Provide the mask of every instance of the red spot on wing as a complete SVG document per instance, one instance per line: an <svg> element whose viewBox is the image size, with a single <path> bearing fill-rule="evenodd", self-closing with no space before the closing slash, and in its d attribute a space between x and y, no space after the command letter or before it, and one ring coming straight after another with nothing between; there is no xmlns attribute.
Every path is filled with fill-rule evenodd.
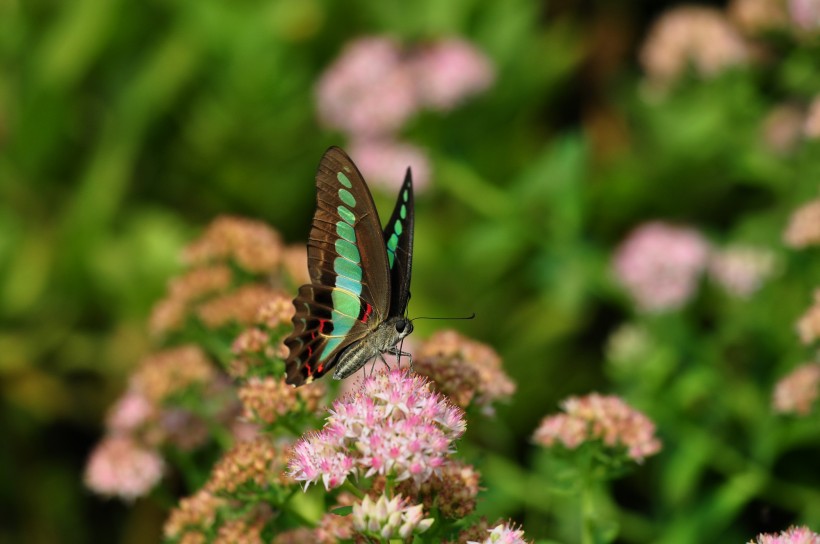
<svg viewBox="0 0 820 544"><path fill-rule="evenodd" d="M317 368L317 372L322 372L324 366L323 363L320 363Z"/></svg>
<svg viewBox="0 0 820 544"><path fill-rule="evenodd" d="M372 313L373 309L371 304L367 303L366 304L366 308L363 316L361 320L363 323L367 323Z"/></svg>

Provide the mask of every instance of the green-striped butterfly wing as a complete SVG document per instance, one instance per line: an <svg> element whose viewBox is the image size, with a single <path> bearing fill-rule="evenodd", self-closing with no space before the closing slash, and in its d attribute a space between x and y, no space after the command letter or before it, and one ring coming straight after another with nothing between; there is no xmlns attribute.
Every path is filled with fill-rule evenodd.
<svg viewBox="0 0 820 544"><path fill-rule="evenodd" d="M297 386L322 376L336 364L336 358L347 347L368 335L389 315L391 296L391 282L387 251L377 211L369 191L360 173L349 157L339 148L331 147L322 158L316 177L317 191L317 205L308 242L308 265L312 284L302 286L295 301L294 332L284 341L290 351L286 361L287 383Z"/></svg>
<svg viewBox="0 0 820 544"><path fill-rule="evenodd" d="M404 315L409 299L413 249L414 215L414 204L412 178L411 170L408 168L392 214L384 229L384 242L387 250L388 264L390 270L391 290L391 297L388 315L391 317Z"/></svg>

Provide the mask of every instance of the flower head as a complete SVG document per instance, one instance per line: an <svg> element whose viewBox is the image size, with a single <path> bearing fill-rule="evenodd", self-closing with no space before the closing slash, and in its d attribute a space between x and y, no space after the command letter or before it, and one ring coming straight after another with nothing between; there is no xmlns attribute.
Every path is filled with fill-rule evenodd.
<svg viewBox="0 0 820 544"><path fill-rule="evenodd" d="M325 396L326 388L321 382L315 382L299 388L295 388L285 383L284 378L276 378L272 377L262 378L252 377L240 387L238 395L244 407L243 418L262 424L271 425L281 418L290 413L301 412L316 412L320 402Z"/></svg>
<svg viewBox="0 0 820 544"><path fill-rule="evenodd" d="M772 252L762 249L746 246L735 246L713 253L710 257L708 269L710 277L730 294L738 298L747 298L758 290L766 279L773 273L775 266L775 258Z"/></svg>
<svg viewBox="0 0 820 544"><path fill-rule="evenodd" d="M486 55L469 42L460 38L450 38L431 43L421 48L412 59L412 67L415 73L420 100L434 109L446 111L452 109L469 96L482 92L491 86L495 78L494 68Z"/></svg>
<svg viewBox="0 0 820 544"><path fill-rule="evenodd" d="M618 397L593 393L584 397L570 397L561 404L565 413L546 417L541 423L534 435L535 442L549 448L559 443L569 449L575 449L584 442L601 440L605 446L612 448L619 447L626 448L628 456L637 462L642 462L644 458L656 454L661 448L661 443L655 436L655 426L647 416L631 407Z"/></svg>
<svg viewBox="0 0 820 544"><path fill-rule="evenodd" d="M322 480L327 490L341 485L348 475L361 472L365 477L390 474L400 481L411 478L418 482L424 481L438 471L452 450L452 443L463 434L466 425L461 410L451 405L440 395L432 391L428 381L398 369L366 378L360 391L345 396L334 403L323 430L303 438L294 446L289 469L292 476L306 485Z"/></svg>
<svg viewBox="0 0 820 544"><path fill-rule="evenodd" d="M384 494L374 501L366 494L361 503L354 504L352 514L353 526L356 531L365 535L386 540L396 538L407 539L414 534L420 534L429 529L434 520L430 518L423 519L422 505L412 505L399 494L389 500Z"/></svg>
<svg viewBox="0 0 820 544"><path fill-rule="evenodd" d="M206 487L215 495L232 494L247 487L264 489L273 483L283 486L293 483L284 472L286 461L286 456L282 449L275 447L268 437L261 436L251 441L239 442L221 458L213 468L210 479Z"/></svg>
<svg viewBox="0 0 820 544"><path fill-rule="evenodd" d="M399 485L398 490L406 496L416 496L421 499L425 509L430 510L435 506L444 517L454 519L463 519L475 510L477 496L479 491L480 475L474 467L454 460L448 460L441 468L440 472L432 476L428 481L418 484L412 480L406 480Z"/></svg>
<svg viewBox="0 0 820 544"><path fill-rule="evenodd" d="M785 244L793 248L800 249L812 245L816 245L820 244L820 199L815 199L804 205L795 211L790 218L789 223L783 236Z"/></svg>
<svg viewBox="0 0 820 544"><path fill-rule="evenodd" d="M320 79L316 92L320 119L328 126L361 136L381 135L397 131L419 107L411 72L407 69L399 45L388 38L378 37L365 37L350 43Z"/></svg>
<svg viewBox="0 0 820 544"><path fill-rule="evenodd" d="M465 408L473 402L487 412L492 413L492 402L509 398L515 391L515 384L503 370L500 357L493 349L485 344L471 340L454 331L440 331L432 336L422 347L414 365L417 372L430 378L437 389L446 395L458 406Z"/></svg>
<svg viewBox="0 0 820 544"><path fill-rule="evenodd" d="M352 142L349 147L350 154L355 160L364 177L371 183L397 190L403 182L407 167L411 168L413 177L414 189L418 192L423 191L429 183L430 177L430 167L429 160L425 151L412 145L395 141L391 139L357 139Z"/></svg>
<svg viewBox="0 0 820 544"><path fill-rule="evenodd" d="M820 544L820 534L814 533L808 527L802 526L800 527L792 527L785 531L783 531L779 534L763 534L759 535L747 544Z"/></svg>
<svg viewBox="0 0 820 544"><path fill-rule="evenodd" d="M252 273L264 274L273 272L282 258L283 247L280 235L274 230L262 222L238 217L222 216L212 222L201 237L186 248L184 253L185 261L190 265L200 266L215 262L231 261L241 268Z"/></svg>
<svg viewBox="0 0 820 544"><path fill-rule="evenodd" d="M775 411L779 413L794 413L800 415L806 415L810 413L815 401L820 393L820 363L810 363L798 367L778 382L775 388L773 396L773 406Z"/></svg>
<svg viewBox="0 0 820 544"><path fill-rule="evenodd" d="M763 120L762 131L763 140L768 148L775 153L783 155L793 150L803 134L805 114L800 107L792 104L780 104L770 111Z"/></svg>
<svg viewBox="0 0 820 544"><path fill-rule="evenodd" d="M700 274L706 266L709 253L709 246L705 239L696 231L690 228L678 227L659 222L652 222L641 225L630 234L617 250L614 259L614 270L618 279L632 296L641 310L649 312L658 312L679 308L694 294Z"/></svg>
<svg viewBox="0 0 820 544"><path fill-rule="evenodd" d="M815 140L820 139L820 96L816 96L809 105L807 115L804 123L803 132L805 136L809 139ZM820 10L820 3L816 2L818 9L818 13ZM820 21L820 12L818 19Z"/></svg>
<svg viewBox="0 0 820 544"><path fill-rule="evenodd" d="M237 323L243 325L251 325L256 318L261 307L272 300L282 296L280 292L261 284L246 284L233 291L199 304L196 308L195 312L198 317L208 328L215 329L231 323Z"/></svg>
<svg viewBox="0 0 820 544"><path fill-rule="evenodd" d="M728 8L728 14L732 22L746 34L759 34L764 32L783 28L788 25L788 17L785 0L732 0Z"/></svg>
<svg viewBox="0 0 820 544"><path fill-rule="evenodd" d="M170 397L193 386L201 386L209 383L216 378L216 370L209 360L206 354L197 345L189 344L157 352L142 360L130 381L130 386L135 393L140 395L153 405L159 406Z"/></svg>
<svg viewBox="0 0 820 544"><path fill-rule="evenodd" d="M502 523L489 530L489 535L486 539L479 541L468 541L468 544L529 544L524 538L524 531L521 529L517 529L510 523Z"/></svg>
<svg viewBox="0 0 820 544"><path fill-rule="evenodd" d="M800 338L803 343L808 345L820 338L820 289L816 289L814 293L814 300L812 305L799 319L796 325L797 331Z"/></svg>
<svg viewBox="0 0 820 544"><path fill-rule="evenodd" d="M85 482L88 487L97 493L108 496L116 496L129 500L145 495L160 481L164 470L164 462L157 452L142 446L127 435L106 437L98 444L89 458L85 473Z"/></svg>
<svg viewBox="0 0 820 544"><path fill-rule="evenodd" d="M711 77L734 65L744 64L748 61L750 54L747 46L737 31L718 9L696 6L680 6L665 13L652 27L640 53L640 59L650 79L660 86L665 86L675 81L690 67L701 77Z"/></svg>
<svg viewBox="0 0 820 544"><path fill-rule="evenodd" d="M791 20L797 29L807 32L816 32L820 26L820 3L816 0L788 0L789 14Z"/></svg>
<svg viewBox="0 0 820 544"><path fill-rule="evenodd" d="M214 495L208 490L202 489L192 496L181 500L176 507L172 509L165 523L163 530L165 537L169 539L176 539L188 534L197 534L202 533L214 526L218 510L228 502Z"/></svg>

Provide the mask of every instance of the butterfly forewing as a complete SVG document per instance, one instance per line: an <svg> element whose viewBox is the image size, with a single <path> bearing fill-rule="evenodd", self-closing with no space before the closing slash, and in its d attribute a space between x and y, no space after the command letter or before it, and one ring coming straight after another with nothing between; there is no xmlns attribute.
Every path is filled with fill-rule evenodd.
<svg viewBox="0 0 820 544"><path fill-rule="evenodd" d="M339 353L352 343L364 337L386 318L390 309L391 294L387 252L379 219L373 200L361 175L349 157L340 148L332 147L323 156L316 176L317 204L308 243L308 266L312 284L301 287L295 301L294 332L284 341L290 350L286 363L288 384L299 385L319 377L332 368Z"/></svg>
<svg viewBox="0 0 820 544"><path fill-rule="evenodd" d="M414 202L411 170L408 168L392 214L384 228L383 235L387 252L391 283L391 297L388 314L390 317L401 316L405 313L410 293L409 291L411 274L413 247L414 215Z"/></svg>

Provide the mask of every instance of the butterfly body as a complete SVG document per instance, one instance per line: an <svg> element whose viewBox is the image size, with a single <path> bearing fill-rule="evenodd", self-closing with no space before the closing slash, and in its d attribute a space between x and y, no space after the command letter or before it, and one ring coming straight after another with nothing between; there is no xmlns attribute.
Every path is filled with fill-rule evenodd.
<svg viewBox="0 0 820 544"><path fill-rule="evenodd" d="M357 371L369 361L385 353L398 354L396 347L401 340L412 332L413 328L409 320L399 317L394 317L380 324L374 331L359 342L350 346L339 355L335 368L333 379L344 379Z"/></svg>
<svg viewBox="0 0 820 544"><path fill-rule="evenodd" d="M334 378L343 379L383 353L400 354L396 346L412 329L412 325L404 316L409 298L413 237L413 203L412 176L408 170L392 215L383 230L370 193L360 173L348 156L339 148L331 147L322 158L316 177L317 205L308 242L308 266L312 283L301 286L294 302L296 312L293 319L294 330L285 342L290 352L286 360L287 383L297 386L310 382L335 368Z"/></svg>

